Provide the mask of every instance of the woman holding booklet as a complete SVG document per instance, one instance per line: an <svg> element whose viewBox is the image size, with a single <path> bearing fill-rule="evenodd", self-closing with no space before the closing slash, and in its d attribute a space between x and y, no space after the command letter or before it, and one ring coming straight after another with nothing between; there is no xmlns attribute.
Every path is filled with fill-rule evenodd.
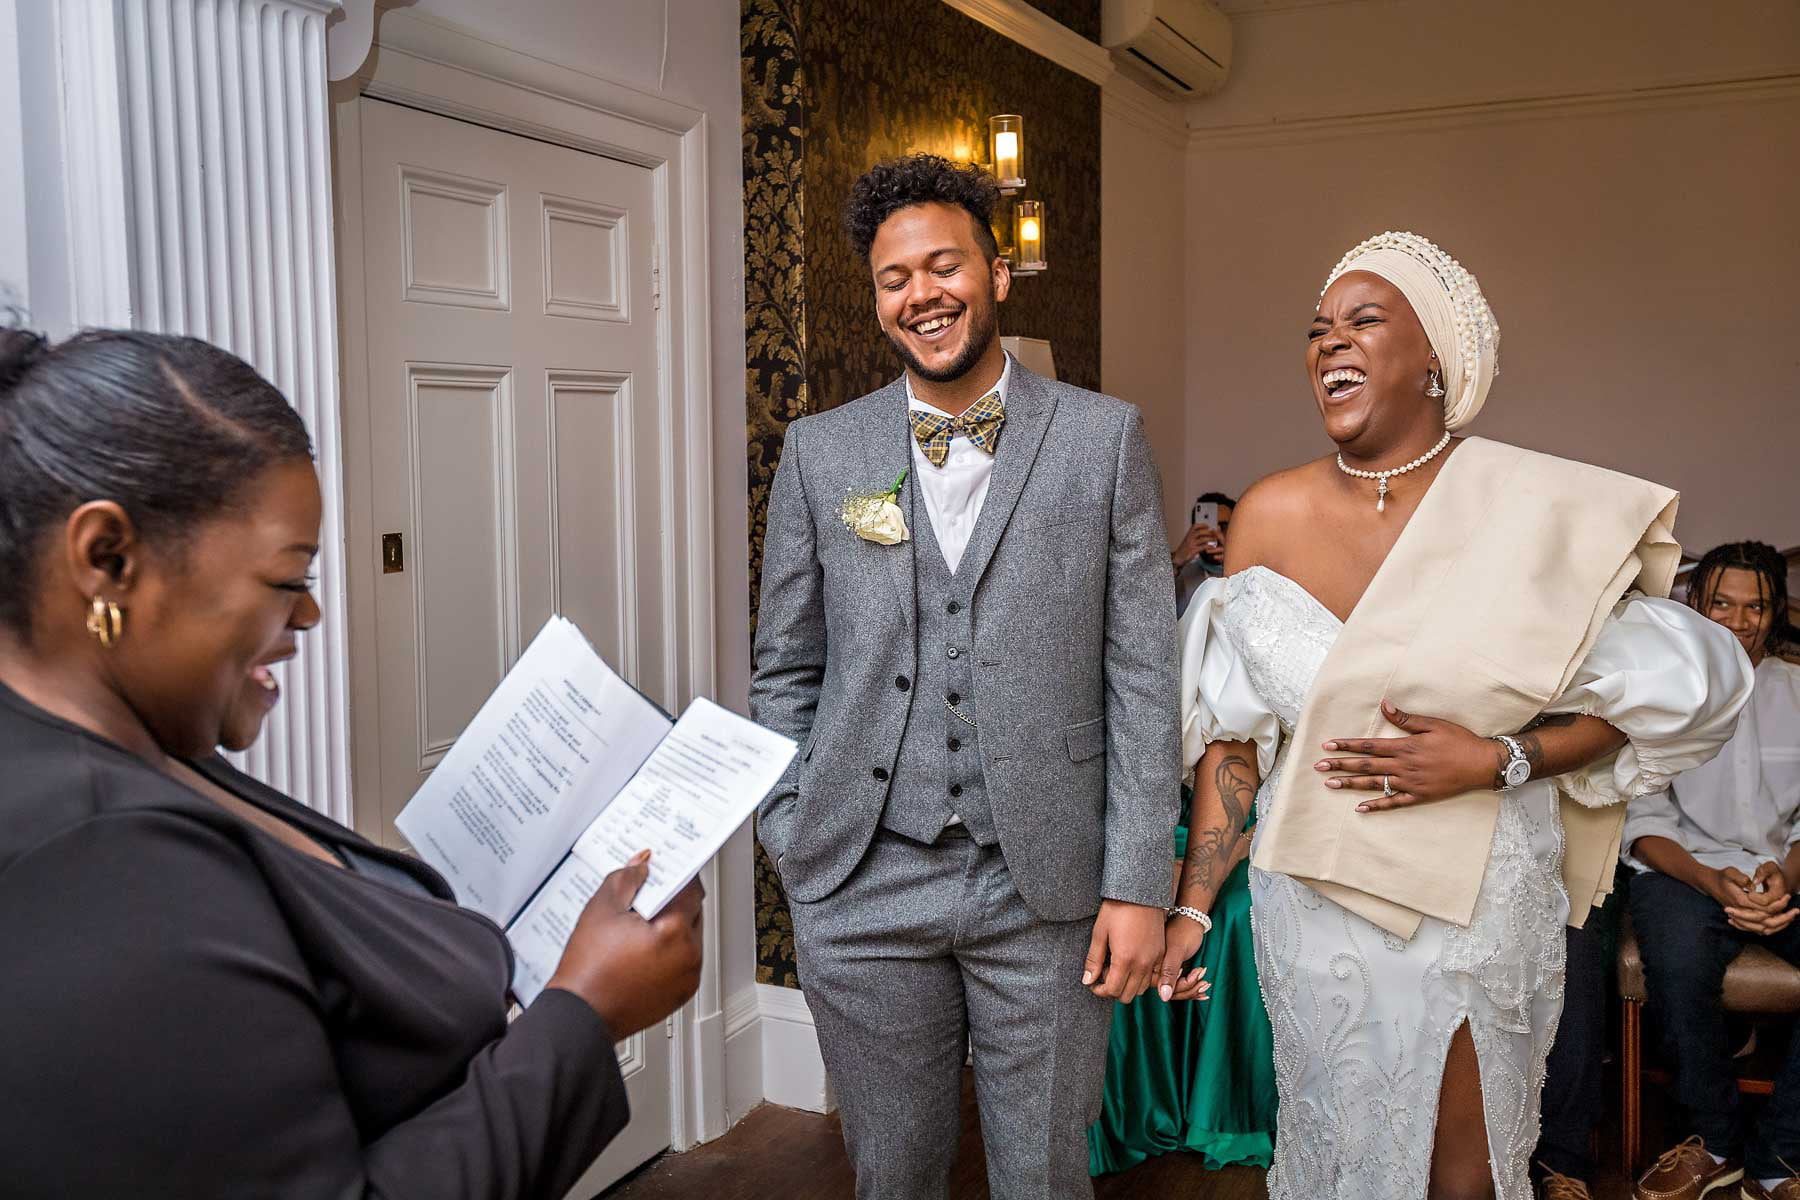
<svg viewBox="0 0 1800 1200"><path fill-rule="evenodd" d="M31 333L0 329L0 759L7 767L0 826L0 1146L9 1196L560 1197L628 1118L614 1041L664 1018L694 992L700 968L700 890L691 886L648 922L630 908L649 870L642 856L609 876L585 908L544 992L509 1026L510 948L493 922L457 905L441 876L411 857L379 847L233 769L216 752L249 747L280 695L273 668L320 619L307 575L318 546L321 500L306 429L279 393L236 357L192 338L95 330L54 346Z"/></svg>
<svg viewBox="0 0 1800 1200"><path fill-rule="evenodd" d="M1183 618L1184 761L1198 767L1193 822L1177 905L1207 910L1253 803L1258 816L1251 868L1256 965L1273 1032L1279 1103L1271 1198L1527 1197L1545 1063L1561 1007L1565 919L1579 925L1610 888L1624 804L1717 753L1750 691L1748 661L1726 632L1665 598L1677 561L1674 492L1633 478L1455 433L1476 418L1497 369L1498 326L1473 276L1417 235L1387 233L1358 246L1331 273L1308 332L1307 374L1335 453L1260 481L1236 508L1225 577L1203 585ZM1169 921L1167 959L1186 963L1199 947L1203 925L1178 911Z"/></svg>

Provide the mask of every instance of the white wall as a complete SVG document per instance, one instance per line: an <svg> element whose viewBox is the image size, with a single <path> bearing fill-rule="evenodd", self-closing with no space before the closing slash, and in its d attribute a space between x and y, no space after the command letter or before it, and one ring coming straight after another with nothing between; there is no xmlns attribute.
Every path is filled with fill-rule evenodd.
<svg viewBox="0 0 1800 1200"><path fill-rule="evenodd" d="M74 332L73 276L67 236L56 23L54 6L34 0L0 0L0 110L0 294L25 307L29 326L59 337Z"/></svg>
<svg viewBox="0 0 1800 1200"><path fill-rule="evenodd" d="M1800 7L1781 0L1514 3L1501 6L1469 0L1392 0L1280 9L1235 17L1238 51L1231 80L1219 96L1192 104L1187 179L1187 489L1239 490L1263 473L1328 450L1303 373L1303 332L1328 268L1359 239L1388 228L1412 229L1436 240L1479 276L1502 324L1501 374L1475 432L1615 467L1682 489L1681 536L1691 550L1751 535L1785 546L1800 543L1794 450L1800 429L1799 343L1790 316L1800 254Z"/></svg>
<svg viewBox="0 0 1800 1200"><path fill-rule="evenodd" d="M29 266L24 160L24 130L19 62L19 35L15 0L0 0L0 308L8 304L22 305L28 300Z"/></svg>
<svg viewBox="0 0 1800 1200"><path fill-rule="evenodd" d="M453 25L508 48L686 104L707 113L708 164L713 272L711 279L717 699L737 711L746 711L749 672L747 468L745 446L743 228L740 126L739 7L736 0L538 0L495 5L492 0L418 0L408 11ZM744 831L721 859L719 911L730 926L721 930L722 988L727 998L753 985L755 956L754 893L748 830ZM666 73L663 66L665 26L668 32Z"/></svg>
<svg viewBox="0 0 1800 1200"><path fill-rule="evenodd" d="M1182 535L1193 492L1186 487L1184 453L1186 442L1184 263L1184 134L1178 109L1125 78L1116 76L1103 89L1101 126L1101 370L1103 391L1138 404L1163 481L1165 510L1172 541Z"/></svg>

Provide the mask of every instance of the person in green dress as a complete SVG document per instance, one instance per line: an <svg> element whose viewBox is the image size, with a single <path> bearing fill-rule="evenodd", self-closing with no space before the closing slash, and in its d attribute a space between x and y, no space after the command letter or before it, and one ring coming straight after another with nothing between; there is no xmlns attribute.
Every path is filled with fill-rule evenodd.
<svg viewBox="0 0 1800 1200"><path fill-rule="evenodd" d="M1200 967L1216 986L1200 999L1165 1002L1154 990L1114 1008L1101 1116L1088 1130L1091 1175L1121 1171L1175 1150L1198 1154L1208 1170L1231 1165L1267 1166L1271 1160L1277 1102L1271 1030L1261 999L1253 956L1247 858L1250 843L1248 830L1238 843L1235 863L1220 889L1210 914L1214 924L1189 968ZM1186 857L1186 823L1177 828L1173 851L1177 866Z"/></svg>

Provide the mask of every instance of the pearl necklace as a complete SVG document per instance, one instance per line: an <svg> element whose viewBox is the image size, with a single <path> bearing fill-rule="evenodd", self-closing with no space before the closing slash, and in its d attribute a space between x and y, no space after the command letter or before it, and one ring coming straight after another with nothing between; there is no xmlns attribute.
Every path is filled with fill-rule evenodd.
<svg viewBox="0 0 1800 1200"><path fill-rule="evenodd" d="M1439 455L1450 443L1451 435L1447 430L1438 443L1429 451L1401 467L1383 471L1367 471L1351 468L1345 463L1341 451L1336 456L1337 467L1346 474L1358 478L1378 480L1377 512L1384 512L1389 478L1407 473L1427 463Z"/></svg>

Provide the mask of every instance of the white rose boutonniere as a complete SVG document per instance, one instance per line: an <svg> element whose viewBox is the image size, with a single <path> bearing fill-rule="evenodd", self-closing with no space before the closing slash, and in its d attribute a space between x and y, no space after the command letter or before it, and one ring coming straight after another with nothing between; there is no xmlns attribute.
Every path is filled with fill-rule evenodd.
<svg viewBox="0 0 1800 1200"><path fill-rule="evenodd" d="M881 491L854 492L847 496L840 513L844 525L860 538L880 545L892 546L911 539L902 511L896 501L909 471L904 469L891 487Z"/></svg>

